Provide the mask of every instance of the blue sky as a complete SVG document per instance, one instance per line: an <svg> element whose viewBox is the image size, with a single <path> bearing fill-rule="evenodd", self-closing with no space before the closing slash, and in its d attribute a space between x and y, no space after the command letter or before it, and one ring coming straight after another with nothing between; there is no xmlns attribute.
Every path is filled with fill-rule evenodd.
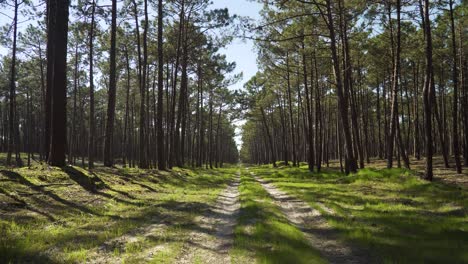
<svg viewBox="0 0 468 264"><path fill-rule="evenodd" d="M257 55L254 49L253 41L247 40L235 39L232 43L220 52L226 54L228 60L236 62L236 72L243 72L243 79L239 82L231 87L231 89L239 89L243 87L244 83L248 81L251 77L255 75L258 69L256 62ZM246 0L213 0L213 8L228 8L231 14L250 17L254 19L259 19L260 17L259 13L262 7L262 4ZM242 131L241 127L245 122L245 120L240 120L235 122L236 128L236 135L235 140L239 150L240 150L242 143Z"/></svg>
<svg viewBox="0 0 468 264"><path fill-rule="evenodd" d="M237 63L236 72L243 72L244 76L243 80L231 87L233 89L237 89L242 88L244 83L250 79L258 70L256 62L256 54L254 50L254 46L252 40L244 40L236 39L225 49L220 52L226 54L229 61L233 61ZM223 8L228 7L230 14L234 14L242 16L247 16L256 19L260 17L259 13L262 7L262 4L245 0L213 0L213 8Z"/></svg>

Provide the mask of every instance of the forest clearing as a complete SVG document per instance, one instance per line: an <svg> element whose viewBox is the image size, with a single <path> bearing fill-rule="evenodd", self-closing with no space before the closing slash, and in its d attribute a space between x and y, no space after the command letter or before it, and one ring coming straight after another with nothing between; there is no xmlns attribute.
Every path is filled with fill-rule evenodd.
<svg viewBox="0 0 468 264"><path fill-rule="evenodd" d="M467 0L109 0L0 0L0 263L282 263L468 263L468 9Z"/></svg>

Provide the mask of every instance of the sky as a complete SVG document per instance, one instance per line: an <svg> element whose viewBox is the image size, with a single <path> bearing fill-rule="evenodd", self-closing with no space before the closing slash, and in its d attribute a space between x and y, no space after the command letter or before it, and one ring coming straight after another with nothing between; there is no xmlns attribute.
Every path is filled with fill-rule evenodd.
<svg viewBox="0 0 468 264"><path fill-rule="evenodd" d="M236 39L224 49L219 52L227 55L227 60L236 62L236 72L243 72L243 79L229 88L233 89L241 89L246 82L253 76L255 75L258 70L256 60L257 56L254 47L253 40L248 40ZM234 14L241 16L247 16L254 19L259 19L260 17L259 13L262 7L260 3L248 1L249 0L213 0L213 8L228 8L231 15ZM245 122L245 120L239 120L235 122L236 128L236 135L235 140L239 150L242 145L242 132L241 127Z"/></svg>
<svg viewBox="0 0 468 264"><path fill-rule="evenodd" d="M258 70L256 62L256 54L254 50L253 40L247 40L235 39L232 44L228 45L225 49L221 50L220 53L226 54L228 61L232 61L236 62L236 72L243 72L243 80L229 88L236 89L242 88L244 83L248 81ZM231 15L234 14L241 16L247 16L258 20L260 17L259 13L262 7L259 3L246 0L213 0L213 8L228 8Z"/></svg>

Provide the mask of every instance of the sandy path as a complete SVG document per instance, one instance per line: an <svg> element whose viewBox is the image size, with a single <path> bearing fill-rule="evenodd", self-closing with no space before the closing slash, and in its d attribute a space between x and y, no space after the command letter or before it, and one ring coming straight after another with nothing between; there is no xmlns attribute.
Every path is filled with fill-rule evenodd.
<svg viewBox="0 0 468 264"><path fill-rule="evenodd" d="M190 234L189 239L185 244L179 257L175 263L214 263L219 264L231 262L229 251L233 243L233 232L236 225L240 208L239 193L238 188L240 180L240 172L238 172L235 178L223 192L219 196L215 205L204 215L200 217L196 220L197 225L194 231Z"/></svg>
<svg viewBox="0 0 468 264"><path fill-rule="evenodd" d="M338 236L338 231L330 227L319 211L311 207L303 201L294 198L281 191L270 183L265 181L251 172L252 176L259 182L275 201L290 222L302 231L312 246L321 252L322 256L331 263L374 263L366 251L358 249L341 241Z"/></svg>

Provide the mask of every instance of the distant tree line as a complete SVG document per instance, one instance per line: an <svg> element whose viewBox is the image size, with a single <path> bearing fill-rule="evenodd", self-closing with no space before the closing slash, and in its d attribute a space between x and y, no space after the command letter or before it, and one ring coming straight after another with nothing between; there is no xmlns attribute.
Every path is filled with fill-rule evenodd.
<svg viewBox="0 0 468 264"><path fill-rule="evenodd" d="M296 166L302 161L307 161L310 171L320 171L322 165L333 159L339 160L342 171L349 173L365 167L372 158L386 159L388 169L394 166L411 168L410 157L417 159L425 158L425 179L433 180L433 155L437 154L443 157L445 167L453 166L460 174L463 165L468 166L468 73L467 18L468 6L466 1L445 0L441 1L417 0L351 1L340 0L282 1L265 2L262 12L262 22L246 25L245 37L256 40L261 71L245 85L246 89L242 102L248 122L244 125L242 161L254 163L271 163L276 166L278 160Z"/></svg>
<svg viewBox="0 0 468 264"><path fill-rule="evenodd" d="M11 52L0 58L0 151L7 153L6 165L24 166L21 155L27 155L28 166L32 159L46 161L52 165L80 164L91 169L98 161L107 166L118 164L131 167L168 169L176 166L219 167L228 162L238 162L238 155L233 122L237 117L235 109L235 92L226 88L240 79L234 72L235 66L218 51L231 41L236 17L229 15L228 9L210 9L210 0L170 0L166 1L130 0L121 1L81 0L52 0L36 3L28 1L7 0L0 3L2 14L12 22L1 29L1 46ZM22 27L22 18L34 21Z"/></svg>

